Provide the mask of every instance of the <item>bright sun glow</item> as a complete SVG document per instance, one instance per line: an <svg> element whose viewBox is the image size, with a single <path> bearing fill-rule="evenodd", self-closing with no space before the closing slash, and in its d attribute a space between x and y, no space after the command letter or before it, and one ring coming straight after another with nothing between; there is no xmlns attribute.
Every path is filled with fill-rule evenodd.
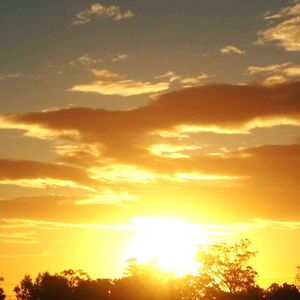
<svg viewBox="0 0 300 300"><path fill-rule="evenodd" d="M198 267L195 258L199 244L206 244L207 242L201 232L196 226L185 221L169 217L151 218L138 217L134 219L133 224L136 231L136 235L127 252L127 258L136 258L139 263L146 263L155 260L156 264L163 270L172 272L179 276L188 273L194 273Z"/></svg>

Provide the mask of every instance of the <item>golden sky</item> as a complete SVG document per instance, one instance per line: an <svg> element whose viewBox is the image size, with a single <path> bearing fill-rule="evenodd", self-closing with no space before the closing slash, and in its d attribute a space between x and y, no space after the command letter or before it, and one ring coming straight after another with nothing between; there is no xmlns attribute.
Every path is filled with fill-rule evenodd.
<svg viewBox="0 0 300 300"><path fill-rule="evenodd" d="M5 0L0 3L1 35L3 39L0 51L0 141L0 272L5 278L5 283L9 290L27 273L34 275L41 271L59 272L66 268L83 269L95 277L116 277L121 275L125 259L135 243L145 244L148 236L140 235L136 220L143 220L151 228L157 226L163 230L165 223L160 223L161 218L169 218L196 228L200 243L234 242L241 238L249 238L258 254L253 263L260 275L259 282L264 286L272 282L292 282L300 259L300 212L299 193L300 171L300 39L300 2L279 0L271 2L227 0L221 1L116 1L94 2L81 0L63 1L54 4L31 0L25 2ZM177 230L177 222L167 226Z"/></svg>

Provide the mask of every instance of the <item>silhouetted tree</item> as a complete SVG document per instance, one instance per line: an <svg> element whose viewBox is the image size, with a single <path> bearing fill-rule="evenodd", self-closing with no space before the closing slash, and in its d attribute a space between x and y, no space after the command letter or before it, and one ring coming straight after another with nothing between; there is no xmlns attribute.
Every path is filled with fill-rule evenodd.
<svg viewBox="0 0 300 300"><path fill-rule="evenodd" d="M14 289L18 300L81 300L85 299L92 300L105 300L110 299L110 295L113 285L112 280L104 279L92 280L89 275L81 270L77 270L75 271L70 269L64 271L59 274L50 275L50 274L46 272L38 275L34 282L29 275L25 275L24 279L19 283L21 284Z"/></svg>
<svg viewBox="0 0 300 300"><path fill-rule="evenodd" d="M87 280L79 280L78 284L74 290L72 299L77 300L87 299L90 300L107 300L112 298L111 293L113 288L113 284L112 280L108 279L101 279L93 280L89 279Z"/></svg>
<svg viewBox="0 0 300 300"><path fill-rule="evenodd" d="M19 286L15 287L14 291L15 291L18 300L62 300L71 299L72 290L69 285L68 279L63 276L57 274L51 275L46 272L45 273L39 274L33 283L32 279L29 275L25 275L24 279L21 281Z"/></svg>
<svg viewBox="0 0 300 300"><path fill-rule="evenodd" d="M0 300L2 300L6 298L6 295L3 289L1 287L0 290Z"/></svg>
<svg viewBox="0 0 300 300"><path fill-rule="evenodd" d="M298 300L300 299L300 295L299 291L295 285L292 285L285 283L282 285L276 284L278 283L273 283L266 291L265 295L265 299L268 300Z"/></svg>
<svg viewBox="0 0 300 300"><path fill-rule="evenodd" d="M0 300L2 300L6 298L5 292L4 292L3 288L0 288ZM4 278L0 276L0 281L4 281Z"/></svg>
<svg viewBox="0 0 300 300"><path fill-rule="evenodd" d="M297 272L295 280L295 284L299 290L300 288L300 266L297 266Z"/></svg>
<svg viewBox="0 0 300 300"><path fill-rule="evenodd" d="M240 242L232 245L228 245L225 243L218 245L214 245L210 247L209 251L199 251L198 256L198 260L201 264L201 267L199 271L199 276L198 283L200 290L207 289L213 291L213 298L222 292L227 292L230 294L235 294L246 291L255 286L255 280L257 273L252 267L248 265L250 258L255 256L256 252L248 250L250 244L250 240L241 240Z"/></svg>
<svg viewBox="0 0 300 300"><path fill-rule="evenodd" d="M253 286L251 287L250 287L246 290L241 291L234 294L226 293L225 293L217 300L264 300L264 290L258 286Z"/></svg>
<svg viewBox="0 0 300 300"><path fill-rule="evenodd" d="M29 275L25 275L23 279L21 280L20 285L14 288L14 291L18 300L33 300L38 298L38 291L35 284L34 284L32 279Z"/></svg>
<svg viewBox="0 0 300 300"><path fill-rule="evenodd" d="M77 270L67 269L69 270L65 270L60 273L60 276L64 277L67 281L69 287L73 289L74 288L78 286L80 282L84 281L88 281L91 280L90 276L85 272L82 270L81 269Z"/></svg>
<svg viewBox="0 0 300 300"><path fill-rule="evenodd" d="M173 284L174 275L168 272L164 272L159 268L154 260L146 264L138 264L137 259L132 259L128 261L128 264L124 271L125 277L115 280L113 288L111 294L112 299L125 300L150 300L154 299L158 300L169 299L176 299L175 294L176 290Z"/></svg>
<svg viewBox="0 0 300 300"><path fill-rule="evenodd" d="M19 285L14 290L18 300L300 300L300 293L296 285L285 284L281 285L274 283L265 291L255 284L256 273L248 263L256 253L248 250L251 243L247 240L242 240L232 245L223 244L211 246L209 251L200 250L198 254L198 260L202 264L197 275L188 274L182 277L177 277L172 273L162 271L154 260L146 264L139 264L136 259L129 260L124 272L124 277L115 280L105 279L94 280L86 273L81 270L66 270L58 274L52 275L46 272L38 275L34 281L28 274L24 276ZM4 292L0 288L0 300L5 298Z"/></svg>

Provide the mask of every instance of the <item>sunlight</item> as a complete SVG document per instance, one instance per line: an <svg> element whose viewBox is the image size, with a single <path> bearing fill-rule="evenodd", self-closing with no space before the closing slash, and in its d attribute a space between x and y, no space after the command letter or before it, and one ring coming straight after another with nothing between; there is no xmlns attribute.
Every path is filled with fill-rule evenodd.
<svg viewBox="0 0 300 300"><path fill-rule="evenodd" d="M198 265L195 259L197 251L198 245L207 243L202 232L197 230L196 226L185 221L169 217L162 217L152 218L138 217L133 220L133 224L136 231L136 235L127 252L127 258L136 258L139 263L147 263L155 259L157 266L163 270L171 272L179 276L189 273L194 273L198 270Z"/></svg>

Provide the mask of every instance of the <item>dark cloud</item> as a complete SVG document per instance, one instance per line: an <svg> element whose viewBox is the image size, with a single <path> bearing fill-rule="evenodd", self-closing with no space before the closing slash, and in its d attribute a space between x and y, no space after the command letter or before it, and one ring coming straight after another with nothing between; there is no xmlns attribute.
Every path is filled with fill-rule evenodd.
<svg viewBox="0 0 300 300"><path fill-rule="evenodd" d="M174 138L179 146L182 138L177 138L178 126L196 126L208 131L225 132L237 131L245 132L257 127L267 127L289 123L298 126L300 122L300 83L291 83L283 85L265 86L254 85L250 86L212 85L186 89L158 96L144 106L124 111L110 111L102 109L70 108L2 116L1 121L2 127L23 129L34 136L49 135L56 138L65 140L66 145L57 150L61 164L52 164L24 161L0 160L0 179L5 180L31 179L38 178L66 180L74 182L79 185L94 187L103 181L114 190L120 190L119 196L124 191L140 196L142 201L128 207L136 207L135 213L142 213L150 196L149 205L155 210L154 199L162 196L153 194L156 189L165 195L166 211L169 211L173 200L167 200L168 195L174 193L183 197L185 205L189 202L210 207L214 210L218 207L229 208L233 211L245 209L249 201L253 201L250 212L256 216L263 201L273 205L276 212L280 211L284 202L288 204L291 210L286 209L287 214L294 213L293 207L297 207L298 192L295 188L300 179L300 145L265 145L249 148L241 148L236 151L225 151L216 156L194 150L189 151L187 158L165 157L155 155L148 150L150 145L162 143L165 139L157 132L164 131L175 134ZM196 201L195 196L199 197L206 193L208 198L215 199L207 206L206 200ZM187 150L193 142L193 134L182 140ZM132 165L127 170L123 168L122 163ZM150 172L151 177L138 171ZM264 204L263 214L269 213ZM186 191L195 194L189 198ZM241 146L237 137L237 149ZM180 200L175 203L179 206ZM185 129L186 134L190 129ZM130 173L129 179L126 172ZM235 203L240 203L238 208Z"/></svg>
<svg viewBox="0 0 300 300"><path fill-rule="evenodd" d="M76 139L76 132L83 141L97 143L103 146L102 151L110 156L121 156L125 157L135 156L144 150L146 145L151 144L151 139L147 133L159 130L173 130L177 126L194 126L205 127L209 130L245 130L260 126L280 125L288 122L293 123L300 122L300 82L269 87L261 86L212 85L186 89L161 95L147 105L130 110L122 111L110 111L102 109L74 108L68 108L51 111L36 112L5 116L1 119L2 127L16 127L31 131L36 131L37 127L52 131L54 135Z"/></svg>
<svg viewBox="0 0 300 300"><path fill-rule="evenodd" d="M77 168L71 166L41 162L36 161L20 160L16 160L0 159L0 182L10 184L15 184L26 185L26 181L29 185L32 180L32 186L46 185L59 184L60 180L62 185L64 185L64 181L68 182L72 182L76 185L88 188L95 186L96 182L89 178L87 174L83 169ZM42 180L44 182L38 182Z"/></svg>

